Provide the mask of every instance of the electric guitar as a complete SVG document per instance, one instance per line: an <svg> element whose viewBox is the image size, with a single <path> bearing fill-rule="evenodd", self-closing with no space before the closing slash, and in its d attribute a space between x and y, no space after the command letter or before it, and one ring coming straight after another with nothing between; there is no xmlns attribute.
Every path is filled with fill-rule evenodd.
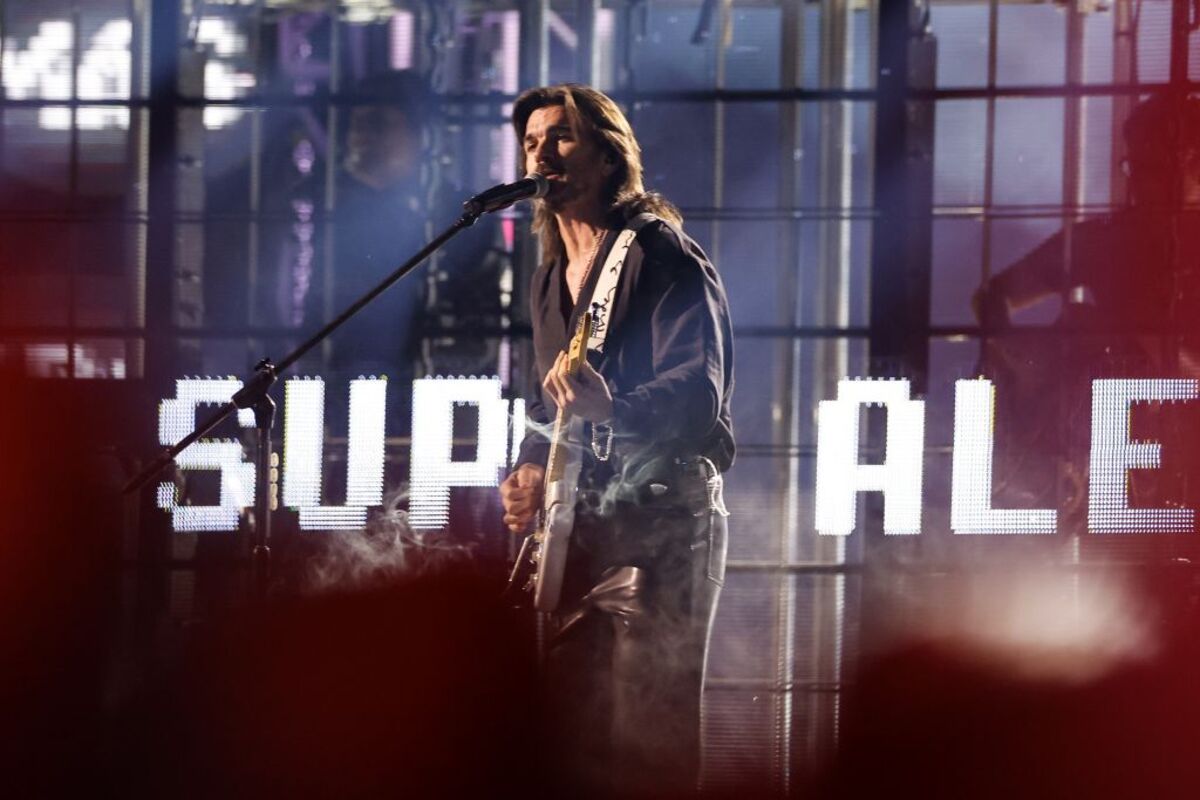
<svg viewBox="0 0 1200 800"><path fill-rule="evenodd" d="M511 586L528 564L534 567L525 589L533 591L535 609L541 612L551 612L557 609L560 600L569 542L574 524L575 509L582 458L583 421L559 408L554 422L544 481L544 497L537 528L524 542L509 581ZM586 357L587 341L592 332L593 315L585 313L568 347L566 372L573 377L577 375Z"/></svg>

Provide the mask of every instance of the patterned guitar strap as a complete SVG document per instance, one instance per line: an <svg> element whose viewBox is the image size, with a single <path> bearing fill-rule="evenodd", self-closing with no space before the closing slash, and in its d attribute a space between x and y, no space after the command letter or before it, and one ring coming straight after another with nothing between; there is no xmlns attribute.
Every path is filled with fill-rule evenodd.
<svg viewBox="0 0 1200 800"><path fill-rule="evenodd" d="M630 219L609 252L594 288L589 306L593 319L593 328L587 344L588 350L603 353L612 310L620 277L630 249L639 231L647 224L659 219L650 213L642 213ZM611 453L612 429L608 424L592 424L592 447L598 461L607 461Z"/></svg>

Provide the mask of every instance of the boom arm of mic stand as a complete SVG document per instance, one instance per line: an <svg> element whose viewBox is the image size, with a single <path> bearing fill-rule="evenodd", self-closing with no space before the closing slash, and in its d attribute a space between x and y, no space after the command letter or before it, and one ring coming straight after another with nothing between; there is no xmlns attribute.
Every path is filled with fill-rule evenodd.
<svg viewBox="0 0 1200 800"><path fill-rule="evenodd" d="M364 307L402 278L463 229L474 224L482 212L476 208L468 206L456 221L428 243L422 249L373 288L368 291L277 363L265 358L256 366L255 374L231 400L204 420L190 433L174 445L162 451L149 465L127 482L122 491L126 493L137 491L151 481L187 447L207 434L239 408L249 408L266 395L278 375L295 363Z"/></svg>

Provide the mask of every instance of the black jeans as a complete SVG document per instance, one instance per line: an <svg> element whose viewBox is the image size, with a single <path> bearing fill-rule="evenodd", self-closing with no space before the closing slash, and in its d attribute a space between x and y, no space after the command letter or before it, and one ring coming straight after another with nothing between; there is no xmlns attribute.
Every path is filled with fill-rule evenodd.
<svg viewBox="0 0 1200 800"><path fill-rule="evenodd" d="M549 698L552 744L572 786L602 793L683 793L695 788L699 773L701 701L708 643L720 588L723 584L727 541L727 516L721 496L721 479L706 461L676 479L691 484L672 488L669 504L620 504L610 516L578 514L565 580L563 612L555 615L557 633L547 648L546 675Z"/></svg>

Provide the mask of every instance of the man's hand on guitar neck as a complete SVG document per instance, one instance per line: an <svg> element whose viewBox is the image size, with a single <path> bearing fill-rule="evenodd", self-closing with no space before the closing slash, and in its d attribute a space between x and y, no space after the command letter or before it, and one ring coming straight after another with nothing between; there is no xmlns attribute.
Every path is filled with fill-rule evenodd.
<svg viewBox="0 0 1200 800"><path fill-rule="evenodd" d="M500 485L500 493L505 513L503 519L510 531L516 534L525 533L541 508L544 488L545 468L532 464L522 464L518 469L509 474Z"/></svg>
<svg viewBox="0 0 1200 800"><path fill-rule="evenodd" d="M605 423L611 419L613 412L613 398L603 377L583 359L576 376L569 375L567 353L561 352L546 376L542 386L553 398L556 405L567 413L595 423Z"/></svg>

